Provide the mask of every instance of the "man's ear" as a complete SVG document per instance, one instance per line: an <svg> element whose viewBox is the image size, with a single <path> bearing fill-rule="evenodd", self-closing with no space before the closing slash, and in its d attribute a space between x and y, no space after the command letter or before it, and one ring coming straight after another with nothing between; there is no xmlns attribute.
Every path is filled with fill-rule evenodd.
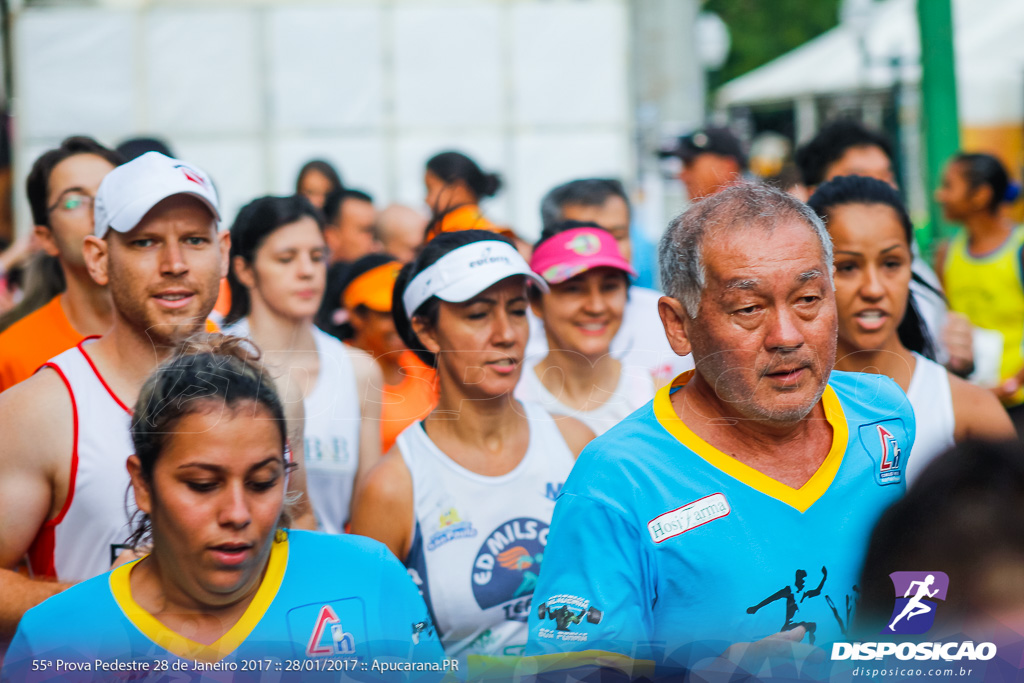
<svg viewBox="0 0 1024 683"><path fill-rule="evenodd" d="M229 231L225 230L220 232L219 232L217 237L221 255L221 277L227 277L229 266L231 240Z"/></svg>
<svg viewBox="0 0 1024 683"><path fill-rule="evenodd" d="M436 333L436 326L428 326L421 317L414 316L411 321L411 326L416 335L420 340L426 350L435 355L440 352L440 346L437 340Z"/></svg>
<svg viewBox="0 0 1024 683"><path fill-rule="evenodd" d="M136 506L145 514L151 515L152 511L152 497L150 488L148 483L142 475L141 462L137 455L132 454L127 460L126 464L134 494Z"/></svg>
<svg viewBox="0 0 1024 683"><path fill-rule="evenodd" d="M323 232L324 239L327 245L328 249L332 256L342 253L341 228L336 224L327 224ZM338 219L340 224L340 208Z"/></svg>
<svg viewBox="0 0 1024 683"><path fill-rule="evenodd" d="M56 257L60 254L51 227L40 225L35 225L33 229L35 236L43 251L49 256Z"/></svg>
<svg viewBox="0 0 1024 683"><path fill-rule="evenodd" d="M87 270L94 281L101 286L109 285L109 244L107 240L96 237L88 234L83 241L83 256Z"/></svg>
<svg viewBox="0 0 1024 683"><path fill-rule="evenodd" d="M681 301L671 297L663 296L658 300L658 311L670 346L677 355L684 356L692 352L692 348L686 327L690 319Z"/></svg>

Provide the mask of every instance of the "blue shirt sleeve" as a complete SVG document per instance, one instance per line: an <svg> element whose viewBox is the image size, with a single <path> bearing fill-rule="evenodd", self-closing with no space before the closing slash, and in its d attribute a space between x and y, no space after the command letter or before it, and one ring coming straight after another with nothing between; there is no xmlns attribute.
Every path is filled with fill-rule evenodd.
<svg viewBox="0 0 1024 683"><path fill-rule="evenodd" d="M30 612L23 616L15 634L3 659L3 665L0 671L0 683L21 683L27 681L42 680L46 671L32 673L32 664L35 654L30 643L26 626ZM52 668L48 675L53 676Z"/></svg>
<svg viewBox="0 0 1024 683"><path fill-rule="evenodd" d="M538 584L534 593L529 620L528 656L574 651L597 650L617 652L635 658L648 658L647 646L652 639L652 610L655 600L655 569L651 555L638 530L621 512L589 497L563 492L556 505Z"/></svg>

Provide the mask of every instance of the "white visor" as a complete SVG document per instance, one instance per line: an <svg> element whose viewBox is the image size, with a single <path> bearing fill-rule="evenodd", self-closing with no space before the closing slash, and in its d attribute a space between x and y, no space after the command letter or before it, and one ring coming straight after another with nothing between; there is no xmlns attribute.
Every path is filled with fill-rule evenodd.
<svg viewBox="0 0 1024 683"><path fill-rule="evenodd" d="M512 276L521 275L530 279L544 292L548 291L547 283L529 268L528 264L514 247L505 242L494 240L483 240L460 247L447 254L414 277L403 294L403 302L407 315L410 319L415 311L433 295L447 302L457 303L466 301L498 282Z"/></svg>

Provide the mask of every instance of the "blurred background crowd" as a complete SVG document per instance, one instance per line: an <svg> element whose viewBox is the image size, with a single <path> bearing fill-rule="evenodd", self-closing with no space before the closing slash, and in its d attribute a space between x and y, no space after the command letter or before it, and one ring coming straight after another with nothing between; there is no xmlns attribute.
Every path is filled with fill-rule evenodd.
<svg viewBox="0 0 1024 683"><path fill-rule="evenodd" d="M70 134L86 134L111 147L135 136L157 137L177 155L209 170L221 193L226 224L255 195L290 193L302 172L304 189L320 202L332 184L348 188L345 214L375 229L413 216L389 205L404 204L428 218L433 207L423 183L424 163L437 152L456 148L502 178L501 187L481 197L484 216L532 243L541 231L539 200L551 187L577 177L621 179L632 202L633 259L642 285L654 286L653 246L668 220L723 171L670 154L676 138L711 125L730 129L738 142L706 151L735 160L739 172L790 188L807 183L794 159L795 150L835 118L855 119L886 140L893 174L915 222L919 244L928 257L953 228L933 199L947 160L959 150L993 153L1018 180L1024 158L1024 54L1013 37L1024 25L1024 8L1012 0L917 3L912 0L790 0L770 4L736 0L591 0L585 2L489 1L460 4L440 0L294 3L254 1L196 2L8 0L0 3L3 19L3 132L0 149L0 246L15 245L0 258L6 274L0 307L7 310L23 297L27 255L38 249L23 183L35 158ZM380 247L380 236L367 232L366 246L346 245L340 261ZM1017 202L1005 208L1015 220L1021 212Z"/></svg>
<svg viewBox="0 0 1024 683"><path fill-rule="evenodd" d="M586 270L613 269L615 277L585 281L619 303L599 348L565 322L575 314L532 300L526 379L517 394L581 416L595 435L615 424L692 363L669 350L657 313L656 245L669 220L692 203L739 181L765 182L807 201L818 187L839 176L868 176L890 186L867 186L869 196L810 200L835 233L834 204L886 205L894 235L913 235L909 302L918 320L898 342L995 394L1024 434L1024 203L1019 200L1024 152L1024 7L1021 0L428 0L93 0L0 0L0 392L31 375L41 362L110 327L115 307L84 266L80 238L92 233L93 204L100 181L112 168L152 150L192 163L208 172L220 199L221 229L232 231L232 267L208 326L248 335L273 351L258 320L276 306L270 238L308 218L310 273L328 263L326 280L294 294L289 315L370 354L378 368L354 368L353 387L381 376L385 395L380 442L355 436L362 457L388 451L404 427L429 413L439 398L431 365L406 348L392 316L392 289L400 270L440 233L483 229L506 236L549 284L561 286ZM839 312L871 332L884 325L882 312L853 310L859 299ZM544 259L544 242L589 258L584 264ZM614 400L592 398L590 390L607 380ZM548 381L551 368L573 368L559 387ZM376 411L364 392L356 421ZM849 351L886 351L844 338ZM947 441L933 444L936 454L954 442L952 417ZM607 355L623 361L606 369L595 361ZM580 397L573 398L572 377L583 378ZM576 368L566 348L590 364ZM347 523L347 500L334 528Z"/></svg>

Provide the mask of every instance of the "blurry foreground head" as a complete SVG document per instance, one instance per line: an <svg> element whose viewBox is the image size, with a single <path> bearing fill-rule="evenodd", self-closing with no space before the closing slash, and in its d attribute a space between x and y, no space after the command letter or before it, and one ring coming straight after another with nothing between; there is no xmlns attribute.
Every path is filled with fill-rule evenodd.
<svg viewBox="0 0 1024 683"><path fill-rule="evenodd" d="M857 622L859 633L877 633L893 620L894 586L888 574L898 571L944 572L949 578L948 594L936 607L935 635L975 628L990 632L1009 627L1020 633L1024 625L1024 517L1018 512L1024 508L1024 444L1017 441L1002 443L963 442L932 462L912 485L906 495L884 513L872 534L860 582L861 592Z"/></svg>

